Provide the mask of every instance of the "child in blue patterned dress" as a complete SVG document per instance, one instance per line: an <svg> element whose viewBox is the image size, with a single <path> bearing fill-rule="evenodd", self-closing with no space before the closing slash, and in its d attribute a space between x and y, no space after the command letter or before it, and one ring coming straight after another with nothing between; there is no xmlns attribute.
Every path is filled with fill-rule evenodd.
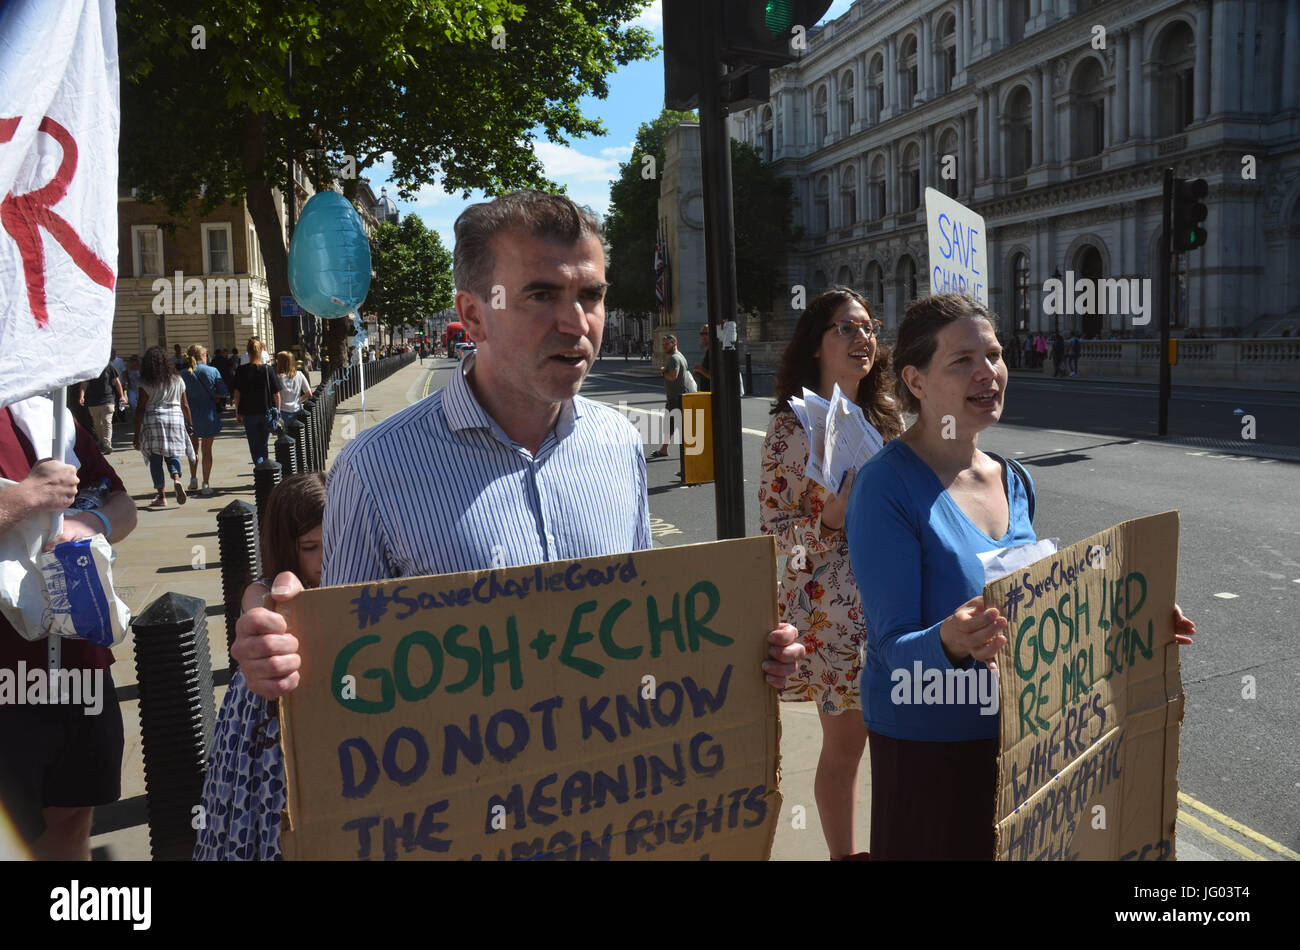
<svg viewBox="0 0 1300 950"><path fill-rule="evenodd" d="M194 860L280 860L280 822L285 803L285 779L280 747L277 704L249 692L241 674L237 671L230 682L216 728L202 796L202 826L198 832ZM289 477L270 494L261 531L264 576L247 587L242 597L241 612L263 606L273 578L285 571L296 573L306 588L319 587L323 552L321 536L325 497L324 473L312 472Z"/></svg>

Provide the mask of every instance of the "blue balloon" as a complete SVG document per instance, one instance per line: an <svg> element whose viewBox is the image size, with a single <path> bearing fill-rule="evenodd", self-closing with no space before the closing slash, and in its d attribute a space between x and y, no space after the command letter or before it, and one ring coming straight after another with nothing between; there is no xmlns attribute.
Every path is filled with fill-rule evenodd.
<svg viewBox="0 0 1300 950"><path fill-rule="evenodd" d="M288 276L291 293L305 310L325 319L339 318L356 312L368 293L371 277L371 260L370 245L359 215L343 195L333 191L325 191L313 195L306 204L296 226L289 249Z"/></svg>

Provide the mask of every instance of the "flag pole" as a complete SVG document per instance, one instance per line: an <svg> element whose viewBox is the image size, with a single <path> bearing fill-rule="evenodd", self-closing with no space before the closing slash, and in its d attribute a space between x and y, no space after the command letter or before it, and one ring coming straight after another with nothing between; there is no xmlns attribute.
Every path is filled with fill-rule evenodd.
<svg viewBox="0 0 1300 950"><path fill-rule="evenodd" d="M66 435L66 387L58 387L50 391L54 414L51 458L61 462L66 462L64 447ZM51 672L59 669L61 665L61 638L51 633L47 637L47 649L48 667ZM58 537L63 532L63 511L57 511L51 514L50 533L46 540L46 545L51 540Z"/></svg>

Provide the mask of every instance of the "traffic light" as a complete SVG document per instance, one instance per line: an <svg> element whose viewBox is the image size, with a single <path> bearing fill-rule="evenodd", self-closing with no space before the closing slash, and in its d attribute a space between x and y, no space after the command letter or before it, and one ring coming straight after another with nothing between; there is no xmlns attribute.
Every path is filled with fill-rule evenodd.
<svg viewBox="0 0 1300 950"><path fill-rule="evenodd" d="M1202 200L1208 194L1208 185L1205 179L1176 179L1174 183L1173 208L1173 228L1174 250L1178 252L1197 250L1203 247L1207 238L1207 231L1200 225L1205 221L1208 211Z"/></svg>
<svg viewBox="0 0 1300 950"><path fill-rule="evenodd" d="M743 77L737 77L724 92L724 101L740 109L768 99L766 69L795 61L806 47L806 33L830 8L830 0L722 0L717 35L713 37L714 56L718 63L734 67L755 67ZM712 28L708 11L700 0L663 0L663 12L665 83L665 106L670 109L688 110L697 108L700 77L701 33Z"/></svg>
<svg viewBox="0 0 1300 950"><path fill-rule="evenodd" d="M826 12L830 5L829 0L726 0L723 5L723 24L720 53L721 60L733 66L748 65L766 67L776 67L795 61L799 52L806 48L806 33Z"/></svg>

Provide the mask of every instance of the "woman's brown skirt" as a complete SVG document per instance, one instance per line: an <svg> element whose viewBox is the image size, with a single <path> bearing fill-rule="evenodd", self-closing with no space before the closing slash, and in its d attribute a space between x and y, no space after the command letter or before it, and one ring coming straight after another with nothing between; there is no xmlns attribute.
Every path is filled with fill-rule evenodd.
<svg viewBox="0 0 1300 950"><path fill-rule="evenodd" d="M951 742L925 742L893 738L869 731L872 795L870 860L992 860L995 856L995 827L998 739Z"/></svg>

